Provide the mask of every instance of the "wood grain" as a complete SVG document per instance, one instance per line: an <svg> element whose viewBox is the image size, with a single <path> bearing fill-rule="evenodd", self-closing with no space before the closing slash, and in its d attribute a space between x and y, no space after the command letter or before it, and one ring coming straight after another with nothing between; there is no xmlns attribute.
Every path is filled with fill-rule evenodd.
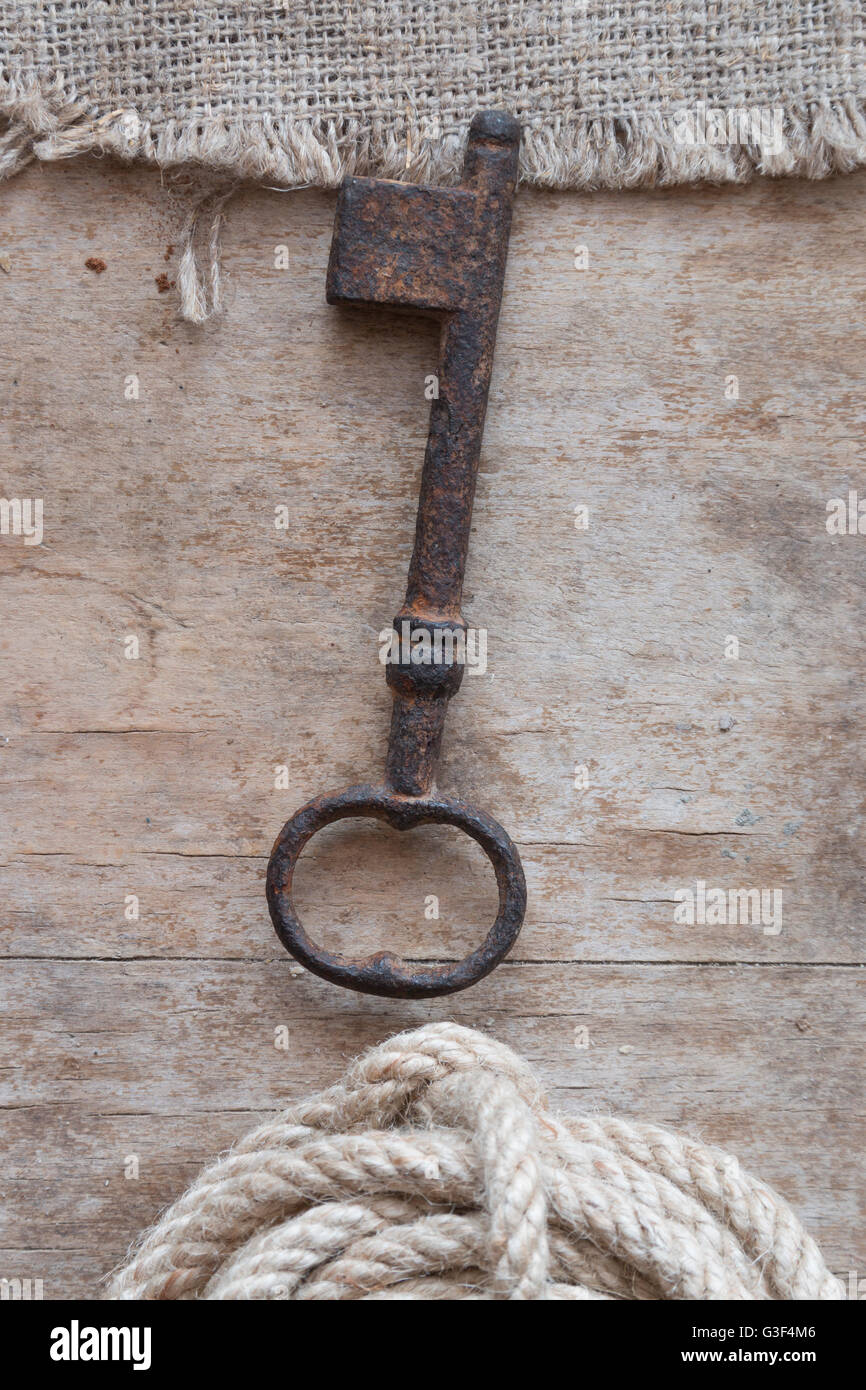
<svg viewBox="0 0 866 1390"><path fill-rule="evenodd" d="M390 705L375 640L402 598L437 343L430 323L329 309L323 297L333 195L242 190L229 205L224 252L231 299L225 319L196 330L178 321L173 295L158 292L195 188L188 178L84 160L28 171L4 188L1 206L0 495L44 498L43 544L0 535L2 690L3 1212L0 1276L43 1277L47 1297L98 1296L100 1280L134 1236L207 1160L271 1108L335 1079L349 1056L402 1026L446 1016L486 1028L530 1057L564 1109L599 1108L676 1124L728 1148L795 1202L836 1270L866 1272L863 1188L863 536L827 534L826 501L866 487L861 458L866 347L866 178L587 197L523 191L518 199L467 575L466 619L488 631L488 672L468 676L451 707L440 784L495 814L519 843L531 901L515 957L468 994L424 1005L351 997L304 974L294 975L266 917L262 875L280 823L312 794L380 774ZM312 845L299 868L299 906L328 945L391 946L419 960L462 955L489 923L495 895L481 853L444 829L413 836L341 825ZM696 883L783 890L782 928L676 925L674 895ZM286 1024L290 1050L274 1048L274 1028ZM289 270L275 269L275 246L289 247ZM575 529L575 507L589 507L589 529ZM122 1176L133 1153L141 1176Z"/></svg>

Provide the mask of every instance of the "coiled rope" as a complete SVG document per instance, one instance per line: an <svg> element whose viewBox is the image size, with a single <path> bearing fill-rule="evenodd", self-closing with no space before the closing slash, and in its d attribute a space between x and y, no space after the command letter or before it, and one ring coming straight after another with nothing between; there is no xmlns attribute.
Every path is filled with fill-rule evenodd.
<svg viewBox="0 0 866 1390"><path fill-rule="evenodd" d="M461 1025L436 1023L397 1035L354 1061L343 1082L256 1129L201 1175L143 1239L110 1284L110 1297L135 1299L841 1299L845 1293L788 1204L725 1153L655 1125L602 1117L560 1118L550 1112L528 1065L505 1045Z"/></svg>

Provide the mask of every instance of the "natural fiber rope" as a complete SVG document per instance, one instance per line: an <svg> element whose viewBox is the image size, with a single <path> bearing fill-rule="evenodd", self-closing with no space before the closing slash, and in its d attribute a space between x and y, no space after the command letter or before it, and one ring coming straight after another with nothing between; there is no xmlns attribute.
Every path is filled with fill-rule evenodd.
<svg viewBox="0 0 866 1390"><path fill-rule="evenodd" d="M602 1117L559 1118L548 1111L529 1066L505 1045L457 1024L437 1023L397 1035L353 1062L343 1082L253 1131L199 1178L142 1240L109 1288L111 1297L135 1299L812 1299L842 1299L845 1293L789 1206L767 1186L744 1173L735 1158L658 1126Z"/></svg>

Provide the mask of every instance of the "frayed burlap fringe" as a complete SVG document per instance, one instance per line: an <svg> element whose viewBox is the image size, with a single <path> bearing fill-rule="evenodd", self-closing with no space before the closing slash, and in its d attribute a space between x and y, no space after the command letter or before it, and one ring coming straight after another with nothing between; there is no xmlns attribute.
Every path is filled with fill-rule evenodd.
<svg viewBox="0 0 866 1390"><path fill-rule="evenodd" d="M14 174L31 160L55 161L91 152L147 161L166 168L194 163L238 179L274 183L286 188L304 186L337 187L346 174L368 174L407 181L449 184L459 180L470 111L460 134L433 137L410 125L399 133L367 127L357 119L323 121L271 118L230 122L221 117L197 117L184 124L170 120L156 129L131 107L94 115L74 103L47 100L42 92L17 93L0 80L0 110L11 122L0 142L0 178ZM663 186L686 182L745 182L758 175L822 178L866 165L866 96L792 104L779 110L779 136L770 143L687 143L679 137L676 111L599 117L587 115L568 121L524 125L520 156L520 180L544 188L585 190Z"/></svg>
<svg viewBox="0 0 866 1390"><path fill-rule="evenodd" d="M503 1044L454 1023L436 1023L396 1036L356 1060L339 1086L293 1107L247 1136L222 1160L204 1172L140 1243L110 1284L109 1297L126 1299L779 1299L843 1299L844 1290L787 1204L771 1189L742 1171L736 1159L688 1137L653 1125L600 1117L559 1118L549 1111L527 1064Z"/></svg>

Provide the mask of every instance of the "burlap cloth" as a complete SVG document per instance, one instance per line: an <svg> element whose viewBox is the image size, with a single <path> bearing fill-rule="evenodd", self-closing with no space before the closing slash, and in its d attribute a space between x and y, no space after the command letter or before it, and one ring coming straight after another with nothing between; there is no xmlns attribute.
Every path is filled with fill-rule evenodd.
<svg viewBox="0 0 866 1390"><path fill-rule="evenodd" d="M180 3L176 0L6 0L0 7L0 109L12 122L0 151L0 169L10 173L31 157L54 159L84 151L104 151L166 165L194 161L272 183L333 185L347 172L367 171L391 177L445 181L458 172L467 123L478 108L505 106L523 123L522 176L530 182L557 187L620 187L706 178L743 180L755 172L824 175L866 162L866 9L852 0L492 0L472 5L458 0L307 0Z"/></svg>
<svg viewBox="0 0 866 1390"><path fill-rule="evenodd" d="M743 181L756 173L822 176L866 163L866 11L863 0L486 0L475 5L456 0L303 0L182 3L178 0L0 0L0 179L35 159L52 160L90 151L143 159L164 167L193 163L223 173L227 182L247 178L287 187L302 184L333 186L352 171L415 181L447 182L458 176L468 122L479 108L506 107L522 122L521 176L527 182L558 188L620 188L696 180ZM220 307L218 238L222 201L216 198L209 213L205 272L192 247L199 217L191 215L177 274L184 315L198 322Z"/></svg>

